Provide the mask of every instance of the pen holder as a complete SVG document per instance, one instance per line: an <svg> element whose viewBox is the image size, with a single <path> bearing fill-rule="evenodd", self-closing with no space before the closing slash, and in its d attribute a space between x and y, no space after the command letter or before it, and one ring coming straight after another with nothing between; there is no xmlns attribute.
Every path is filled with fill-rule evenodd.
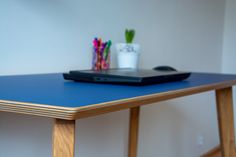
<svg viewBox="0 0 236 157"><path fill-rule="evenodd" d="M110 40L106 42L102 42L102 39L100 38L95 38L93 41L93 51L92 68L94 70L105 70L109 69L110 65L110 48L112 44L111 40Z"/></svg>
<svg viewBox="0 0 236 157"><path fill-rule="evenodd" d="M93 54L92 58L93 56L92 63L92 69L95 70L106 70L110 68L110 49L109 49L106 51L105 51L101 48L96 49L94 46L93 50Z"/></svg>

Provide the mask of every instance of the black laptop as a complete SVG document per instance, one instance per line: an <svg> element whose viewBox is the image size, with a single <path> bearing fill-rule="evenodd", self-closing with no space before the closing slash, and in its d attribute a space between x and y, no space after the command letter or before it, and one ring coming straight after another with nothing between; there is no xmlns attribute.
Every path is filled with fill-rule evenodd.
<svg viewBox="0 0 236 157"><path fill-rule="evenodd" d="M71 71L68 73L63 73L64 79L69 80L86 82L103 83L121 84L132 85L145 85L161 83L167 82L180 81L185 79L189 77L191 74L190 72L170 71L146 70L148 69L111 69L107 70L101 70L97 71L93 70L85 70Z"/></svg>

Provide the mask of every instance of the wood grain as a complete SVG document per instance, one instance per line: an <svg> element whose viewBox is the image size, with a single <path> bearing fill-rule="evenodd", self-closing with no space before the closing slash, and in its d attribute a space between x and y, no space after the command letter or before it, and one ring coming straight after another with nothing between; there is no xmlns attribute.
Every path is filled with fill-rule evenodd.
<svg viewBox="0 0 236 157"><path fill-rule="evenodd" d="M140 109L140 107L134 107L136 108L131 108L130 111L130 116L129 133L129 144L128 157L137 157L138 143L138 139L139 125Z"/></svg>
<svg viewBox="0 0 236 157"><path fill-rule="evenodd" d="M54 123L53 134L53 157L74 157L74 153L75 137L75 122L74 120L70 121L67 120L55 119Z"/></svg>
<svg viewBox="0 0 236 157"><path fill-rule="evenodd" d="M220 146L218 146L210 150L202 155L200 156L203 157L222 157L221 153L221 149ZM235 150L236 152L236 147Z"/></svg>
<svg viewBox="0 0 236 157"><path fill-rule="evenodd" d="M221 156L224 157L235 157L235 148L234 150L235 144L234 125L234 117L233 108L232 91L232 87L228 87L230 88L219 89L221 90L216 90L216 94L218 122L220 139L221 151Z"/></svg>
<svg viewBox="0 0 236 157"><path fill-rule="evenodd" d="M200 156L203 157L221 157L221 150L220 146L218 146L210 150L202 155Z"/></svg>

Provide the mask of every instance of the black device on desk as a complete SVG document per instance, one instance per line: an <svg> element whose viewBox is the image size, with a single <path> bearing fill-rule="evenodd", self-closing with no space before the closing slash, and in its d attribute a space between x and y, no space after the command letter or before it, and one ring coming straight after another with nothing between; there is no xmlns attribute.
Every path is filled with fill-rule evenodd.
<svg viewBox="0 0 236 157"><path fill-rule="evenodd" d="M68 73L64 73L63 75L65 80L81 81L85 82L106 83L120 84L135 85L144 85L160 83L168 82L179 81L183 80L189 77L191 73L189 72L182 72L171 70L158 70L138 69L129 69L123 68L121 69L117 69L101 70L97 71L93 70L85 70L71 71Z"/></svg>

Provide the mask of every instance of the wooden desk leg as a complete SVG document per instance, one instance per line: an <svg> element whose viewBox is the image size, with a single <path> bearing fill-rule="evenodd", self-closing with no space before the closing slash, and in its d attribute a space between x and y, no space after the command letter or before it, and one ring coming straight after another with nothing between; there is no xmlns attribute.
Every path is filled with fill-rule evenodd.
<svg viewBox="0 0 236 157"><path fill-rule="evenodd" d="M75 137L75 122L74 120L70 121L67 120L55 119L53 129L53 157L74 157L74 153Z"/></svg>
<svg viewBox="0 0 236 157"><path fill-rule="evenodd" d="M138 140L139 121L140 109L140 107L134 107L136 108L131 108L130 111L130 116L129 133L129 148L128 157L137 157Z"/></svg>
<svg viewBox="0 0 236 157"><path fill-rule="evenodd" d="M228 88L216 90L217 109L218 115L218 119L219 131L220 139L221 151L222 157L235 157L235 144L234 125L234 117L233 108L232 91L232 87L230 87Z"/></svg>

